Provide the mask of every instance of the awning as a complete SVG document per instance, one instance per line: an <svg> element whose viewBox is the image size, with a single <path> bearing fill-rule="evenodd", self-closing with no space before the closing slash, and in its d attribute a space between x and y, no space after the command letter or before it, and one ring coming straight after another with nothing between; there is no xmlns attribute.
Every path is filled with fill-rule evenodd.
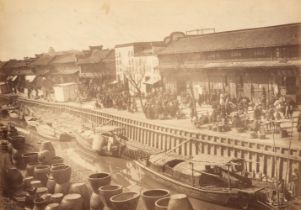
<svg viewBox="0 0 301 210"><path fill-rule="evenodd" d="M173 70L182 69L218 69L216 68L225 69L229 69L238 68L242 69L247 68L265 68L278 67L276 68L292 67L301 66L301 61L299 60L280 61L278 60L270 60L268 61L240 61L234 62L230 61L226 62L214 62L210 63L206 62L187 62L182 64L174 63L160 63L158 67L158 68L162 70L167 69L175 69Z"/></svg>
<svg viewBox="0 0 301 210"><path fill-rule="evenodd" d="M35 75L27 75L26 77L25 75L25 80L31 83L32 82L33 82L36 77Z"/></svg>

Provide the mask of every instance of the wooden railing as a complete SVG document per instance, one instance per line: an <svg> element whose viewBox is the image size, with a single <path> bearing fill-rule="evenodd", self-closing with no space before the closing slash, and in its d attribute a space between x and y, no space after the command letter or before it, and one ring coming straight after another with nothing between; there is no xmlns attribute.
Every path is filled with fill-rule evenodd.
<svg viewBox="0 0 301 210"><path fill-rule="evenodd" d="M187 156L195 156L199 154L205 154L225 157L242 158L248 161L247 167L248 171L255 176L260 177L262 174L268 178L278 177L288 181L294 169L301 170L301 150L298 148L289 148L289 145L285 146L275 146L270 142L255 142L251 140L236 136L222 133L218 133L210 131L193 131L171 127L172 126L157 125L150 121L146 120L141 120L118 116L118 114L110 114L100 109L99 110L86 108L74 105L68 105L61 103L54 103L30 100L26 99L18 99L22 104L30 106L36 106L46 108L56 113L64 112L69 113L82 119L89 120L99 125L111 119L111 124L124 127L127 137L132 140L144 145L165 151L189 139L192 139L174 150L179 154Z"/></svg>

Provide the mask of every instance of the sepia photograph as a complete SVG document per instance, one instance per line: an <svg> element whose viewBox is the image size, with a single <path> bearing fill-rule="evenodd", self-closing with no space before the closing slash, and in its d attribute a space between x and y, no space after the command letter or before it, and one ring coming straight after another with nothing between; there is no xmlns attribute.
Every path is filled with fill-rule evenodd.
<svg viewBox="0 0 301 210"><path fill-rule="evenodd" d="M301 210L301 0L296 0L0 0L0 210Z"/></svg>

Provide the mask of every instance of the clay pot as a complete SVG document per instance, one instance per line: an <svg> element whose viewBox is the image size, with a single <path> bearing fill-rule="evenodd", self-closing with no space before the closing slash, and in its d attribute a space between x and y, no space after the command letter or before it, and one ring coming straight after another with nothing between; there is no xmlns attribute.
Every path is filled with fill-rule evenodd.
<svg viewBox="0 0 301 210"><path fill-rule="evenodd" d="M33 165L38 163L38 153L36 152L28 152L30 153L25 153L22 155L23 159L24 160L26 164L31 164Z"/></svg>
<svg viewBox="0 0 301 210"><path fill-rule="evenodd" d="M162 189L149 189L151 190L146 190L142 192L141 196L147 210L151 210L155 209L155 203L158 199L162 198L167 197L171 194L170 193L168 190Z"/></svg>
<svg viewBox="0 0 301 210"><path fill-rule="evenodd" d="M93 210L103 210L104 206L104 204L100 197L97 193L93 192L90 198L90 209Z"/></svg>
<svg viewBox="0 0 301 210"><path fill-rule="evenodd" d="M26 169L26 170L25 176L27 177L28 176L34 176L34 169L36 165L37 164L29 164L31 163L27 164Z"/></svg>
<svg viewBox="0 0 301 210"><path fill-rule="evenodd" d="M155 202L156 210L167 210L167 209L169 202L170 198L169 197L165 197L160 199L159 199Z"/></svg>
<svg viewBox="0 0 301 210"><path fill-rule="evenodd" d="M9 152L9 142L6 140L0 140L0 151L4 153L5 152Z"/></svg>
<svg viewBox="0 0 301 210"><path fill-rule="evenodd" d="M50 200L52 203L60 203L62 200L64 196L64 194L62 193L55 193L51 195Z"/></svg>
<svg viewBox="0 0 301 210"><path fill-rule="evenodd" d="M44 151L45 150L49 151L50 155L50 159L53 159L51 158L55 157L56 153L55 155L55 150L51 142L50 141L47 141L43 142L40 146L40 151Z"/></svg>
<svg viewBox="0 0 301 210"><path fill-rule="evenodd" d="M61 184L68 183L70 181L71 175L71 167L66 165L59 165L61 166L56 166L51 168L51 173L53 177L57 184Z"/></svg>
<svg viewBox="0 0 301 210"><path fill-rule="evenodd" d="M122 193L123 190L121 185L105 185L107 186L103 186L99 188L99 194L103 201L105 201L106 205L110 207L112 207L112 203L110 201L110 197L115 196L113 195L117 195L121 193Z"/></svg>
<svg viewBox="0 0 301 210"><path fill-rule="evenodd" d="M34 177L32 176L28 176L30 177L25 177L23 180L25 190L26 189L31 187L31 186L30 182L34 180Z"/></svg>
<svg viewBox="0 0 301 210"><path fill-rule="evenodd" d="M48 204L45 208L45 210L61 210L60 205L59 203L50 203L52 204Z"/></svg>
<svg viewBox="0 0 301 210"><path fill-rule="evenodd" d="M48 178L48 173L49 175L50 170L49 166L45 165L37 165L36 167L35 165L34 171L34 175L35 179L36 179L40 180L43 186L46 186Z"/></svg>
<svg viewBox="0 0 301 210"><path fill-rule="evenodd" d="M48 150L42 150L44 151L40 151L38 154L38 161L41 163L45 164L49 164L51 160L52 159L51 154Z"/></svg>
<svg viewBox="0 0 301 210"><path fill-rule="evenodd" d="M193 210L192 206L189 200L188 199L187 195L183 194L175 194L170 196L170 200L169 201L167 210Z"/></svg>
<svg viewBox="0 0 301 210"><path fill-rule="evenodd" d="M110 198L110 200L114 208L114 209L131 210L136 210L137 208L138 201L140 196L139 193L133 192L126 192L124 193L120 193L122 194L115 195Z"/></svg>
<svg viewBox="0 0 301 210"><path fill-rule="evenodd" d="M67 196L66 194L61 202L61 208L65 210L83 210L82 207L82 199L80 194L67 194Z"/></svg>
<svg viewBox="0 0 301 210"><path fill-rule="evenodd" d="M80 194L82 196L83 202L83 208L81 209L85 210L89 210L90 208L90 193L88 187L87 188L86 184L82 183L75 183L71 184L69 191L70 194L75 193Z"/></svg>
<svg viewBox="0 0 301 210"><path fill-rule="evenodd" d="M23 177L20 171L16 168L8 168L4 173L4 180L3 184L4 184L3 188L4 194L8 196L12 196L15 192L23 188Z"/></svg>
<svg viewBox="0 0 301 210"><path fill-rule="evenodd" d="M40 197L43 195L48 193L48 189L45 187L38 187L36 191L36 194L39 198Z"/></svg>
<svg viewBox="0 0 301 210"><path fill-rule="evenodd" d="M25 142L25 137L20 135L16 135L18 136L14 136L11 140L11 143L13 147L17 150L20 150L24 148Z"/></svg>
<svg viewBox="0 0 301 210"><path fill-rule="evenodd" d="M52 176L49 176L47 181L46 186L47 187L49 192L52 193L54 193L54 191L56 183Z"/></svg>
<svg viewBox="0 0 301 210"><path fill-rule="evenodd" d="M65 195L68 194L70 186L70 182L66 182L68 183L60 184L56 183L54 191L54 193L61 193Z"/></svg>
<svg viewBox="0 0 301 210"><path fill-rule="evenodd" d="M42 184L40 180L34 180L30 182L31 187L35 188L42 187Z"/></svg>
<svg viewBox="0 0 301 210"><path fill-rule="evenodd" d="M40 198L36 198L34 201L34 206L33 210L44 210L48 203L49 202L45 199Z"/></svg>
<svg viewBox="0 0 301 210"><path fill-rule="evenodd" d="M100 173L96 173L89 176L88 180L93 191L93 192L98 193L98 191L99 187L107 185L111 182L111 175L108 173L102 172Z"/></svg>
<svg viewBox="0 0 301 210"><path fill-rule="evenodd" d="M22 156L22 152L21 150L17 150L13 149L13 153L12 157L13 159L13 163L16 167L17 168L21 170L24 170L26 167L26 165L24 161Z"/></svg>
<svg viewBox="0 0 301 210"><path fill-rule="evenodd" d="M52 166L54 164L59 164L64 162L64 159L63 158L58 156L54 156L51 161Z"/></svg>

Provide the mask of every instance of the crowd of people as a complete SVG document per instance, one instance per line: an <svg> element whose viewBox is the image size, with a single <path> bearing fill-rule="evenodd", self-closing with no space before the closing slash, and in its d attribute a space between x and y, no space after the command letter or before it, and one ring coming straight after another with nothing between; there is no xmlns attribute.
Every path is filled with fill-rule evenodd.
<svg viewBox="0 0 301 210"><path fill-rule="evenodd" d="M179 107L179 103L177 99L177 96L168 91L164 91L164 90L160 88L158 89L154 89L146 98L146 100L144 106L145 116L150 119L170 119L179 118L181 114L180 111Z"/></svg>

